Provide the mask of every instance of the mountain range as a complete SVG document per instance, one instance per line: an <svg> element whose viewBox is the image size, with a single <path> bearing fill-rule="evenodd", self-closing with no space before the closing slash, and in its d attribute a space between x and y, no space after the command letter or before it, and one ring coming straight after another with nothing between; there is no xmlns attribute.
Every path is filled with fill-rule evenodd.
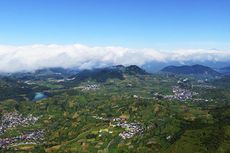
<svg viewBox="0 0 230 153"><path fill-rule="evenodd" d="M76 68L62 68L58 67L52 68L47 68L41 69L31 72L21 72L9 74L6 75L11 77L12 78L26 81L27 80L38 80L50 78L57 79L70 79L75 78L75 81L81 81L89 79L92 79L97 81L102 82L106 81L108 78L112 78L123 79L125 74L126 75L146 75L150 74L147 68L139 67L135 65L126 66L120 65L116 65L118 66L113 66L88 70L80 70ZM210 67L197 64L195 65L187 65L177 66L171 65L173 66L167 66L156 72L164 73L168 73L184 75L190 75L209 76L216 77L214 76L226 75L230 74L230 67L226 67L217 69L214 69Z"/></svg>

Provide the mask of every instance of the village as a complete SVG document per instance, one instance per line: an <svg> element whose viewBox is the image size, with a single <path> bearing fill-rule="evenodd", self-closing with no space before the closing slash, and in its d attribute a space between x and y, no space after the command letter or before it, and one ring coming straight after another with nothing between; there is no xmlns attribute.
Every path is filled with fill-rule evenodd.
<svg viewBox="0 0 230 153"><path fill-rule="evenodd" d="M12 113L7 113L2 116L0 130L0 135L4 133L7 129L13 128L17 126L22 126L24 127L32 125L39 120L40 117L35 117L31 114L27 116L23 116L17 112L10 112Z"/></svg>
<svg viewBox="0 0 230 153"><path fill-rule="evenodd" d="M190 99L192 99L192 97L198 94L198 93L190 91L191 90L181 88L178 86L174 86L173 85L172 90L174 94L174 99L176 99L182 101Z"/></svg>
<svg viewBox="0 0 230 153"><path fill-rule="evenodd" d="M87 85L83 85L75 87L74 86L75 91L76 89L80 89L82 91L95 91L100 89L100 85L98 84L85 84Z"/></svg>
<svg viewBox="0 0 230 153"><path fill-rule="evenodd" d="M19 126L26 127L34 125L41 117L35 117L31 114L27 115L29 116L24 116L15 111L16 112L14 112L3 114L1 121L0 132L0 136L2 135L9 130L13 128L15 128ZM36 131L24 132L23 132L18 136L6 138L0 138L0 148L5 148L16 143L17 142L22 143L22 142L26 144L29 143L34 142L32 143L37 143L37 142L42 140L44 133L44 131L42 130L34 130Z"/></svg>
<svg viewBox="0 0 230 153"><path fill-rule="evenodd" d="M120 127L126 130L122 132L119 135L121 138L125 140L125 139L129 139L136 135L140 133L143 133L144 131L144 130L140 123L128 123L126 119L124 118L114 118L110 119L96 116L93 116L93 118L105 121L110 121L110 125L113 127ZM109 132L112 133L112 131ZM100 133L101 129L99 132Z"/></svg>
<svg viewBox="0 0 230 153"><path fill-rule="evenodd" d="M0 139L0 148L6 148L12 145L14 146L26 144L37 144L41 142L42 141L43 141L44 134L44 130L38 130L31 132L27 132L15 137L7 138Z"/></svg>
<svg viewBox="0 0 230 153"><path fill-rule="evenodd" d="M99 90L100 89L100 85L96 84L89 84L87 85L83 87L82 86L82 91L92 91Z"/></svg>
<svg viewBox="0 0 230 153"><path fill-rule="evenodd" d="M195 99L196 94L197 96L198 94L197 92L193 92L187 89L181 88L178 86L173 86L172 89L173 95L165 95L158 93L157 92L153 94L153 99L157 99L156 100L160 99L173 100L177 100L183 102L187 101L188 100L192 101L193 102L211 102L214 100L212 99L200 98L196 97Z"/></svg>
<svg viewBox="0 0 230 153"><path fill-rule="evenodd" d="M141 125L137 123L129 123L121 122L117 122L116 125L118 127L120 127L126 130L119 134L120 137L122 137L122 139L127 139L131 138L137 134L140 133L144 132L143 131L143 129Z"/></svg>
<svg viewBox="0 0 230 153"><path fill-rule="evenodd" d="M178 86L173 86L172 89L173 95L164 95L159 93L155 93L153 94L155 99L159 99L160 98L170 100L177 100L182 101L191 100L193 97L194 96L198 94L199 93L193 92L187 89L181 88Z"/></svg>

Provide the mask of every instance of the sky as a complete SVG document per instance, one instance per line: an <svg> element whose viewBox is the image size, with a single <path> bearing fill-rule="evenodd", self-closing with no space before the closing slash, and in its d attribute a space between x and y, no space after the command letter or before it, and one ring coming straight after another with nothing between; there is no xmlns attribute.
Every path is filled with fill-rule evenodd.
<svg viewBox="0 0 230 153"><path fill-rule="evenodd" d="M89 45L106 46L144 47L169 48L167 49L186 47L219 47L223 46L224 49L228 49L230 40L230 0L0 0L0 44L67 44L80 43Z"/></svg>
<svg viewBox="0 0 230 153"><path fill-rule="evenodd" d="M173 56L175 52L180 53L179 51L189 52L192 50L198 52L202 50L202 55L211 51L219 51L218 57L228 54L230 51L230 0L0 0L0 59L9 62L1 63L1 67L7 66L7 69L13 69L9 61L24 61L17 56L13 59L9 59L11 53L19 52L26 59L32 58L31 52L35 52L33 46L44 46L36 50L35 54L39 54L41 61L45 60L43 55L43 51L58 55L58 50L65 49L65 55L69 51L67 45L73 48L77 45L84 46L91 49L86 51L90 53L97 47L107 51L105 55L109 54L109 56L114 55L107 47L116 48L118 52L122 52L124 47L130 51L141 52L146 49L153 50L156 55L165 54ZM50 49L51 45L60 47L57 49ZM132 58L136 58L140 53L132 54ZM143 62L154 60L159 58L146 59ZM78 60L83 60L81 56L77 56ZM76 49L76 54L82 50ZM23 63L22 65L30 65L27 60L27 64ZM79 63L66 65L79 65ZM23 51L28 49L32 51ZM20 63L17 67L21 67ZM87 61L92 60L87 58Z"/></svg>

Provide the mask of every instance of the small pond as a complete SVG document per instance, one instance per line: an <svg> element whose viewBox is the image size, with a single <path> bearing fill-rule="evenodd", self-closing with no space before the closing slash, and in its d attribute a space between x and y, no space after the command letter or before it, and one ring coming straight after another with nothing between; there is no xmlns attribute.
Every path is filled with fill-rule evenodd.
<svg viewBox="0 0 230 153"><path fill-rule="evenodd" d="M42 100L47 98L47 96L42 92L36 92L34 97L33 100L33 101L37 101Z"/></svg>

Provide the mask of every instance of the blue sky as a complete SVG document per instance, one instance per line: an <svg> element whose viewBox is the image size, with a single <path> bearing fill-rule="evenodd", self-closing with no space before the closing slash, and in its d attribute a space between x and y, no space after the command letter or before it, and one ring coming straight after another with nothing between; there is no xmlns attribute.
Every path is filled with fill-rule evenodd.
<svg viewBox="0 0 230 153"><path fill-rule="evenodd" d="M9 45L51 44L72 44L77 43L95 46L116 46L164 49L187 48L216 48L226 50L230 48L230 0L0 0L0 44Z"/></svg>

